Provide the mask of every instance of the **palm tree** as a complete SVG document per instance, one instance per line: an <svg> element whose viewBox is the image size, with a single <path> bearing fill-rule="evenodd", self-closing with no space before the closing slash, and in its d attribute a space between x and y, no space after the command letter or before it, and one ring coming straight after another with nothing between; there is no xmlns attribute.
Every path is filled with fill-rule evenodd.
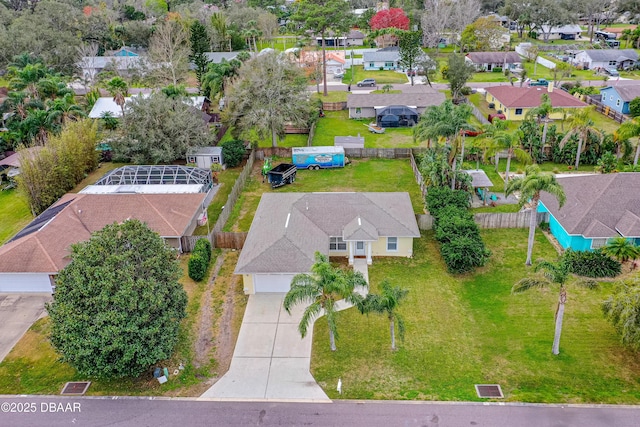
<svg viewBox="0 0 640 427"><path fill-rule="evenodd" d="M560 289L558 303L555 316L555 328L554 339L552 349L552 354L559 355L559 347L566 301L567 301L566 282L568 281L570 274L569 266L566 261L561 260L557 262L542 261L537 264L534 271L543 273L541 275L525 278L516 283L512 288L512 293L518 293L526 291L533 288L544 288L558 283ZM593 280L581 280L576 282L577 285L592 289L597 287L597 282Z"/></svg>
<svg viewBox="0 0 640 427"><path fill-rule="evenodd" d="M634 157L633 166L636 167L640 156L640 117L637 117L632 120L626 122L622 124L616 133L620 139L628 139L636 137L638 140L636 143L636 151Z"/></svg>
<svg viewBox="0 0 640 427"><path fill-rule="evenodd" d="M36 145L44 146L47 141L50 133L56 133L59 129L58 116L50 111L37 109L29 111L25 119L22 121L20 126L23 130L23 134L30 140L34 141Z"/></svg>
<svg viewBox="0 0 640 427"><path fill-rule="evenodd" d="M331 350L336 352L335 340L338 336L337 327L337 312L336 303L341 299L360 307L364 298L354 290L357 286L367 287L368 285L361 272L347 271L331 266L326 255L316 252L315 257L316 262L311 269L313 274L298 274L293 278L290 291L286 294L283 305L287 312L290 313L291 307L300 303L309 303L304 312L298 327L300 333L303 338L306 336L308 328L317 317L324 314L327 319L329 329Z"/></svg>
<svg viewBox="0 0 640 427"><path fill-rule="evenodd" d="M516 130L515 132L511 133L507 131L500 131L495 134L494 141L497 143L489 150L488 155L492 155L496 154L500 151L507 150L507 160L505 178L505 189L509 182L509 176L511 159L515 156L519 161L525 164L531 163L532 159L529 153L521 148L520 147L523 134L521 130Z"/></svg>
<svg viewBox="0 0 640 427"><path fill-rule="evenodd" d="M122 78L118 77L114 77L106 83L106 88L109 93L113 98L114 102L120 107L122 111L122 115L124 116L124 111L125 99L128 94L128 85Z"/></svg>
<svg viewBox="0 0 640 427"><path fill-rule="evenodd" d="M634 245L631 241L626 238L621 236L622 237L616 237L610 240L602 249L603 252L608 255L617 259L622 262L628 261L629 259L634 260L640 257L640 247Z"/></svg>
<svg viewBox="0 0 640 427"><path fill-rule="evenodd" d="M533 165L527 166L524 177L514 178L507 186L505 192L507 196L517 191L521 192L520 193L519 203L522 208L525 203L529 203L531 213L529 230L527 258L525 264L529 266L532 264L532 253L535 234L535 229L537 225L537 208L540 197L540 193L543 191L550 193L557 198L560 208L564 205L566 198L563 188L557 181L554 175L550 173L541 173L539 165Z"/></svg>
<svg viewBox="0 0 640 427"><path fill-rule="evenodd" d="M9 67L9 75L11 76L10 87L13 90L25 90L31 99L39 99L40 95L38 91L38 82L51 74L51 70L47 68L41 63L37 63L33 64L27 64L22 68Z"/></svg>
<svg viewBox="0 0 640 427"><path fill-rule="evenodd" d="M54 116L60 124L64 124L70 120L75 121L86 116L86 115L82 107L76 104L73 94L68 93L62 97L47 102L49 113Z"/></svg>
<svg viewBox="0 0 640 427"><path fill-rule="evenodd" d="M169 98L174 99L181 98L189 96L188 95L187 91L184 85L173 85L171 84L161 89L161 92Z"/></svg>
<svg viewBox="0 0 640 427"><path fill-rule="evenodd" d="M208 65L207 71L203 76L201 85L203 94L207 95L210 99L214 99L219 96L223 97L225 93L225 90L228 85L228 82L238 75L238 72L243 62L235 59L230 61L223 59L217 64L212 63Z"/></svg>
<svg viewBox="0 0 640 427"><path fill-rule="evenodd" d="M575 165L575 169L577 170L579 166L580 156L589 135L595 135L601 143L603 139L603 133L596 128L595 128L590 116L591 109L585 108L572 114L569 120L570 129L560 143L561 149L571 137L574 134L578 136L578 144Z"/></svg>
<svg viewBox="0 0 640 427"><path fill-rule="evenodd" d="M494 139L497 133L508 130L508 122L500 119L495 119L491 122L480 126L481 133L475 138L474 145L481 149L483 154L483 160L486 161L489 156L488 152L495 152L495 170L498 171L499 162L499 158L498 154L499 150L495 150L495 146L497 146Z"/></svg>
<svg viewBox="0 0 640 427"><path fill-rule="evenodd" d="M557 112L561 110L558 108L553 108L550 98L548 94L545 93L541 95L541 102L539 106L530 110L526 115L526 118L533 117L537 120L538 126L542 123L544 124L542 137L541 144L542 158L544 158L544 149L546 142L547 131L548 127L550 113Z"/></svg>
<svg viewBox="0 0 640 427"><path fill-rule="evenodd" d="M226 18L222 12L217 12L211 15L211 23L213 28L221 40L222 44L226 44L228 42L229 51L231 51L231 36L226 22ZM221 51L223 47L221 44Z"/></svg>
<svg viewBox="0 0 640 427"><path fill-rule="evenodd" d="M391 350L396 350L395 339L395 323L397 320L399 335L402 341L404 338L405 324L403 319L397 311L400 303L408 295L408 290L401 288L398 286L392 286L386 278L381 284L381 295L372 294L368 294L362 305L362 313L374 312L380 314L386 314L390 322L391 346Z"/></svg>
<svg viewBox="0 0 640 427"><path fill-rule="evenodd" d="M413 129L413 133L414 141L429 141L429 146L432 139L443 137L448 141L453 137L459 135L460 131L465 130L474 130L469 121L472 114L472 107L466 104L458 105L454 105L450 99L439 106L430 106L424 111L417 124Z"/></svg>
<svg viewBox="0 0 640 427"><path fill-rule="evenodd" d="M54 99L59 97L63 97L69 94L73 95L73 91L62 81L56 76L51 76L46 78L40 79L37 83L37 90L40 96L43 100L50 99Z"/></svg>

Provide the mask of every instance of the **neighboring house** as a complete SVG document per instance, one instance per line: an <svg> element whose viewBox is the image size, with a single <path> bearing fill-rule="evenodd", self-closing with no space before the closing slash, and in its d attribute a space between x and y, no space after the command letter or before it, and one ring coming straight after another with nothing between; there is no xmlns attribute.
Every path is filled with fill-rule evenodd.
<svg viewBox="0 0 640 427"><path fill-rule="evenodd" d="M212 164L218 164L222 165L224 164L222 152L222 147L199 147L197 148L193 148L188 151L186 155L186 159L187 163L193 163L199 168L210 169Z"/></svg>
<svg viewBox="0 0 640 427"><path fill-rule="evenodd" d="M263 194L234 272L243 276L245 294L269 292L287 292L290 288L292 278L298 273L309 273L315 261L315 252L348 259L350 265L356 257L365 258L370 265L377 256L413 257L413 238L419 238L420 234L409 195L405 192L373 193L267 193Z"/></svg>
<svg viewBox="0 0 640 427"><path fill-rule="evenodd" d="M36 218L0 249L0 292L42 292L49 293L53 292L57 273L68 264L71 245L89 239L92 232L97 231L114 222L122 222L132 218L139 219L160 235L167 243L179 251L181 247L181 237L192 233L197 225L197 219L207 207L203 205L207 193L195 193L191 194L66 194L59 201Z"/></svg>
<svg viewBox="0 0 640 427"><path fill-rule="evenodd" d="M400 59L399 49L397 47L392 49L383 49L373 52L365 52L363 55L363 62L364 70L394 70L402 68L399 63Z"/></svg>
<svg viewBox="0 0 640 427"><path fill-rule="evenodd" d="M418 115L422 114L427 107L442 104L445 99L445 95L438 91L426 88L427 93L376 94L348 94L347 101L347 107L349 111L349 118L355 119L368 118L377 118L380 111L390 106L405 106L414 110Z"/></svg>
<svg viewBox="0 0 640 427"><path fill-rule="evenodd" d="M551 27L550 31L548 25L542 25L542 30L537 32L538 38L540 39L544 38L543 31L545 34L549 34L548 39L551 40L557 39L568 40L575 40L579 38L582 32L580 25L574 24L569 25L565 25L556 27Z"/></svg>
<svg viewBox="0 0 640 427"><path fill-rule="evenodd" d="M328 51L325 56L326 60L326 71L328 75L344 72L345 59L344 52L340 51ZM322 51L316 50L308 51L310 50L300 50L297 54L298 57L291 60L295 61L301 68L312 68L317 64L322 64Z"/></svg>
<svg viewBox="0 0 640 427"><path fill-rule="evenodd" d="M140 56L121 56L106 56L84 57L75 65L81 69L81 75L84 79L92 81L96 78L99 73L106 69L115 71L121 75L129 75L138 72L142 72L150 67L150 65L146 57Z"/></svg>
<svg viewBox="0 0 640 427"><path fill-rule="evenodd" d="M33 146L14 153L0 160L0 172L10 178L16 176L20 173L20 161L22 156L26 155L30 155L38 151L43 147L39 146Z"/></svg>
<svg viewBox="0 0 640 427"><path fill-rule="evenodd" d="M363 46L364 44L365 35L360 31L358 30L352 29L347 36L346 41L346 46Z"/></svg>
<svg viewBox="0 0 640 427"><path fill-rule="evenodd" d="M558 202L552 194L542 193L538 208L538 212L548 212L551 232L563 248L571 248L575 250L592 250L606 245L609 239L622 236L640 246L640 177L640 173L617 173L613 174L601 174L558 178L558 182L563 186L566 197L566 201L562 208L558 208Z"/></svg>
<svg viewBox="0 0 640 427"><path fill-rule="evenodd" d="M481 71L491 71L492 69L497 67L505 69L515 69L520 67L522 60L519 54L515 52L501 52L474 52L468 53L465 57L465 61L475 66L476 70Z"/></svg>
<svg viewBox="0 0 640 427"><path fill-rule="evenodd" d="M600 89L601 97L601 102L605 105L618 112L624 114L630 114L629 105L633 99L640 97L640 85L630 85L628 86L611 86Z"/></svg>
<svg viewBox="0 0 640 427"><path fill-rule="evenodd" d="M122 116L122 108L114 101L113 97L100 97L93 106L88 116L95 119L103 117L104 113L108 113L113 117L118 118ZM199 112L205 113L209 110L211 103L207 97L203 96L193 96L186 98L189 105ZM131 101L131 97L126 97L125 100L124 108L126 111L127 105ZM141 93L135 96L147 97L151 94L145 93ZM207 123L211 118L208 114L206 118L203 114L203 118Z"/></svg>
<svg viewBox="0 0 640 427"><path fill-rule="evenodd" d="M633 49L596 49L594 50L586 50L576 53L573 61L574 65L587 69L597 69L609 68L626 69L632 67L638 63L638 53Z"/></svg>
<svg viewBox="0 0 640 427"><path fill-rule="evenodd" d="M527 87L505 86L486 87L486 101L491 104L494 104L496 110L502 110L506 120L510 120L517 121L524 120L528 112L532 109L540 106L542 94L548 94L553 107L570 109L587 107L587 104L566 92L558 89L554 90L553 84L551 82L548 87ZM549 114L551 119L562 119L562 113L558 112Z"/></svg>
<svg viewBox="0 0 640 427"><path fill-rule="evenodd" d="M324 39L326 47L337 47L360 46L364 44L365 35L360 31L353 28L346 36L344 35L336 36L332 31L328 31ZM322 37L318 36L315 38L318 47L322 47Z"/></svg>
<svg viewBox="0 0 640 427"><path fill-rule="evenodd" d="M105 52L105 56L127 57L136 57L140 54L136 52L135 49L128 47L124 46L119 49Z"/></svg>
<svg viewBox="0 0 640 427"><path fill-rule="evenodd" d="M228 62L234 59L238 56L239 52L237 51L230 52L205 52L204 54L209 63L217 64L221 63L223 59ZM190 61L189 66L189 70L195 70L195 65Z"/></svg>
<svg viewBox="0 0 640 427"><path fill-rule="evenodd" d="M360 136L360 133L356 136L334 136L334 146L340 146L344 148L364 148L365 144L365 138Z"/></svg>

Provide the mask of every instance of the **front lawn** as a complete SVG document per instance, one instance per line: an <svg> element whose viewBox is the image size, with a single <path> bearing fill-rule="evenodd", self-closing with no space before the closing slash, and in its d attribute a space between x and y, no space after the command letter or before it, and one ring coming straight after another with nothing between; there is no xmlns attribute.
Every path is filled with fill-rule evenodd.
<svg viewBox="0 0 640 427"><path fill-rule="evenodd" d="M325 112L325 117L319 119L313 141L312 145L317 146L334 146L334 136L356 136L359 134L365 138L365 148L409 148L421 146L426 146L426 141L422 144L413 142L413 132L412 128L387 128L383 134L371 133L366 126L374 119L349 119L349 114L347 109L341 111L329 111Z"/></svg>
<svg viewBox="0 0 640 427"><path fill-rule="evenodd" d="M378 86L389 83L390 84L398 83L401 84L406 83L409 81L407 77L404 73L390 70L381 70L365 71L362 65L358 65L346 70L342 82L346 84L352 83L352 89L357 89L356 83L367 78L374 78ZM353 79L351 75L353 69Z"/></svg>
<svg viewBox="0 0 640 427"><path fill-rule="evenodd" d="M253 171L225 227L224 231L248 232L262 194L266 192L323 192L327 191L344 192L360 191L379 192L408 191L416 214L424 212L423 203L419 188L415 181L411 167L408 159L352 159L352 163L343 168L329 169L323 169L316 171L298 170L295 182L273 190L268 183L263 183L260 175L262 162L256 161ZM288 159L277 159L274 164L289 161Z"/></svg>
<svg viewBox="0 0 640 427"><path fill-rule="evenodd" d="M0 191L0 225L0 246L8 240L24 227L33 219L27 200L15 189Z"/></svg>
<svg viewBox="0 0 640 427"><path fill-rule="evenodd" d="M376 258L369 268L369 275L374 292L385 277L410 291L400 310L406 321L406 335L397 352L390 351L389 324L386 317L372 314L364 317L353 308L339 314L337 352L330 352L326 319L320 318L314 325L311 372L330 398L361 399L397 399L479 401L473 384L501 384L506 401L588 403L623 403L636 404L640 402L640 355L621 346L613 328L602 316L600 304L611 293L612 284L604 284L599 290L588 290L570 285L559 357L551 355L557 290L532 290L523 294L511 295L511 286L532 270L524 266L528 229L482 230L482 237L492 254L488 265L469 275L453 276L447 273L432 234L428 232L414 243L414 258ZM534 248L534 258L554 259L558 254L540 232ZM335 390L339 378L342 382L342 396Z"/></svg>

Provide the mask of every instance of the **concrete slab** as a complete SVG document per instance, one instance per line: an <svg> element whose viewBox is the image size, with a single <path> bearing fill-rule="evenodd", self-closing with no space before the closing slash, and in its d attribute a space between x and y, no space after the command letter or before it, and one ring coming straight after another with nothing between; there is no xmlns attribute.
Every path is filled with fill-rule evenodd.
<svg viewBox="0 0 640 427"><path fill-rule="evenodd" d="M300 335L297 324L288 324L279 323L276 334L272 357L277 358L287 357L292 358L309 358L312 347L312 341L309 334L303 339ZM309 365L307 365L307 370L309 369Z"/></svg>
<svg viewBox="0 0 640 427"><path fill-rule="evenodd" d="M298 304L290 308L291 314L287 313L282 304L281 303L280 308L279 323L292 323L297 325L302 317L303 314L306 308L305 304Z"/></svg>
<svg viewBox="0 0 640 427"><path fill-rule="evenodd" d="M234 353L234 359L237 357L243 358L250 357L264 357L268 358L272 356L277 327L277 323L242 323Z"/></svg>
<svg viewBox="0 0 640 427"><path fill-rule="evenodd" d="M39 317L45 313L44 304L52 299L50 294L0 294L0 362L4 359L11 350L24 334Z"/></svg>
<svg viewBox="0 0 640 427"><path fill-rule="evenodd" d="M260 322L277 323L280 315L280 308L285 294L275 293L268 294L259 294L251 295L246 307L243 322L254 323Z"/></svg>
<svg viewBox="0 0 640 427"><path fill-rule="evenodd" d="M271 362L271 366L268 385L266 391L265 398L270 399L299 399L302 397L313 400L328 400L327 396L317 384L315 380L309 371L310 357L297 359L293 358L273 358Z"/></svg>
<svg viewBox="0 0 640 427"><path fill-rule="evenodd" d="M229 371L200 397L213 398L254 399L257 397L264 398L266 391L268 382L271 358L238 358L234 357L231 364Z"/></svg>

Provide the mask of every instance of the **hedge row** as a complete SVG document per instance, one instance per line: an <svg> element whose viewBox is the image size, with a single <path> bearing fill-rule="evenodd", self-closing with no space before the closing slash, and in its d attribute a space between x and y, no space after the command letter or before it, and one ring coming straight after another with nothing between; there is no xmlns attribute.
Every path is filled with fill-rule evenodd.
<svg viewBox="0 0 640 427"><path fill-rule="evenodd" d="M601 250L591 251L575 251L571 249L567 249L562 256L563 260L567 263L571 272L577 275L594 278L615 277L621 273L621 263L605 254Z"/></svg>
<svg viewBox="0 0 640 427"><path fill-rule="evenodd" d="M472 270L476 267L485 265L490 255L490 251L485 246L480 236L478 227L473 219L473 215L468 211L470 199L468 193L460 190L452 190L447 187L435 187L429 189L426 200L429 211L434 218L434 225L435 237L441 244L440 251L450 273L464 273Z"/></svg>
<svg viewBox="0 0 640 427"><path fill-rule="evenodd" d="M190 278L198 282L204 279L211 259L211 255L212 251L211 244L208 239L202 238L197 241L189 259L188 266L188 273Z"/></svg>

